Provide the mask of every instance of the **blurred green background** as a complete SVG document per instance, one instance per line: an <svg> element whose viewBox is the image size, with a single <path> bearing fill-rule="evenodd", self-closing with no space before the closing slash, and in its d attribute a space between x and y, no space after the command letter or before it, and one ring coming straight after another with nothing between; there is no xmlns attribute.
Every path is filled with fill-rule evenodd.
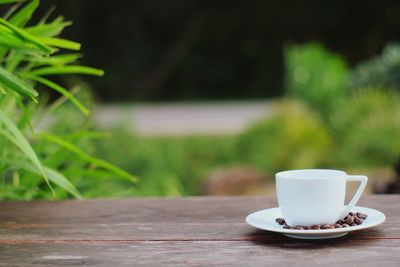
<svg viewBox="0 0 400 267"><path fill-rule="evenodd" d="M400 42L400 3L393 1L356 1L352 2L332 1L313 3L306 1L111 1L44 1L36 16L41 15L53 5L57 7L55 13L62 14L75 23L65 31L65 36L82 43L84 56L82 63L105 69L106 75L101 78L55 78L70 88L78 85L83 89L76 96L95 111L89 116L82 116L71 103L66 103L54 112L49 123L42 127L68 139L83 151L108 161L139 177L139 182L135 183L95 171L84 171L79 168L79 157L65 156L64 161L75 166L66 175L84 197L168 196L248 194L273 193L274 172L297 168L337 168L352 172L366 173L371 177L369 193L399 192L400 167ZM256 100L267 100L274 111L238 132L215 134L148 135L139 133L122 120L110 127L102 135L91 132L104 128L96 118L96 110L111 102L121 106L176 101L192 103L206 100L222 104L231 101ZM3 178L2 199L55 198L43 184L33 186L26 180L16 185ZM44 153L54 153L44 143L33 144ZM58 188L56 198L71 198L70 194ZM87 138L74 139L73 132L82 134L87 133ZM49 93L50 102L57 97L54 93Z"/></svg>

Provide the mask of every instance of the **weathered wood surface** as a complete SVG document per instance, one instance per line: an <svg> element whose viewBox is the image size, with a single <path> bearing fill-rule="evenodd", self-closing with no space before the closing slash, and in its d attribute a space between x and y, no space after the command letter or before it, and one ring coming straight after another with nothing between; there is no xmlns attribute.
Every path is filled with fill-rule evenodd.
<svg viewBox="0 0 400 267"><path fill-rule="evenodd" d="M121 266L125 265L146 266L262 266L280 263L284 266L321 265L332 266L342 265L357 266L398 266L400 261L400 195L364 196L358 205L377 209L385 213L387 219L385 223L372 229L354 232L345 237L331 240L310 241L290 239L279 234L257 230L245 224L244 218L253 211L276 206L275 197L202 197L171 199L153 199L149 198L135 199L71 201L53 202L0 202L0 266L67 266L72 265L99 266Z"/></svg>

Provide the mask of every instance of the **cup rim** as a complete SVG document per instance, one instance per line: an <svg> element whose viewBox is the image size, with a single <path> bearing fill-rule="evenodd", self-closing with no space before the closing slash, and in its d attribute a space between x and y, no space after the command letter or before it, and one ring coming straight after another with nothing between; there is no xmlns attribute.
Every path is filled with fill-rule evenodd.
<svg viewBox="0 0 400 267"><path fill-rule="evenodd" d="M293 169L295 170L291 170L281 171L275 174L276 178L280 177L290 179L318 179L337 178L347 176L347 173L341 170L331 169ZM308 172L308 176L304 174ZM302 173L302 175L296 175L299 174Z"/></svg>

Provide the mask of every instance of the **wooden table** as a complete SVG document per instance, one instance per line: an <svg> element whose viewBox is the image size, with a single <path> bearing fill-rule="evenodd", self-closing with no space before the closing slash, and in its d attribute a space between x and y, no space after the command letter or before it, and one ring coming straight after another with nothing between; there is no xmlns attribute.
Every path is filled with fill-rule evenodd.
<svg viewBox="0 0 400 267"><path fill-rule="evenodd" d="M351 233L347 236L337 239L312 241L291 239L279 234L257 230L245 224L245 216L255 210L277 206L274 197L200 197L173 199L158 199L150 198L134 199L66 201L58 202L0 202L0 266L69 266L74 265L97 266L262 266L270 265L295 266L323 265L328 266L400 266L400 195L375 195L363 197L359 204L365 206L378 209L386 214L387 220L384 224L372 229Z"/></svg>

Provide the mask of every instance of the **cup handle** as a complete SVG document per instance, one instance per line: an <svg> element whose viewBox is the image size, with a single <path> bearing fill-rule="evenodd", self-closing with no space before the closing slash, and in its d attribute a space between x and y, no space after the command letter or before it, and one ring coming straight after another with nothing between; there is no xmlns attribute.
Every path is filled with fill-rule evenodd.
<svg viewBox="0 0 400 267"><path fill-rule="evenodd" d="M359 175L347 175L346 182L352 181L356 181L360 182L360 185L355 194L347 206L343 211L340 218L344 218L354 207L357 202L361 196L364 190L368 180L368 178L367 176Z"/></svg>

